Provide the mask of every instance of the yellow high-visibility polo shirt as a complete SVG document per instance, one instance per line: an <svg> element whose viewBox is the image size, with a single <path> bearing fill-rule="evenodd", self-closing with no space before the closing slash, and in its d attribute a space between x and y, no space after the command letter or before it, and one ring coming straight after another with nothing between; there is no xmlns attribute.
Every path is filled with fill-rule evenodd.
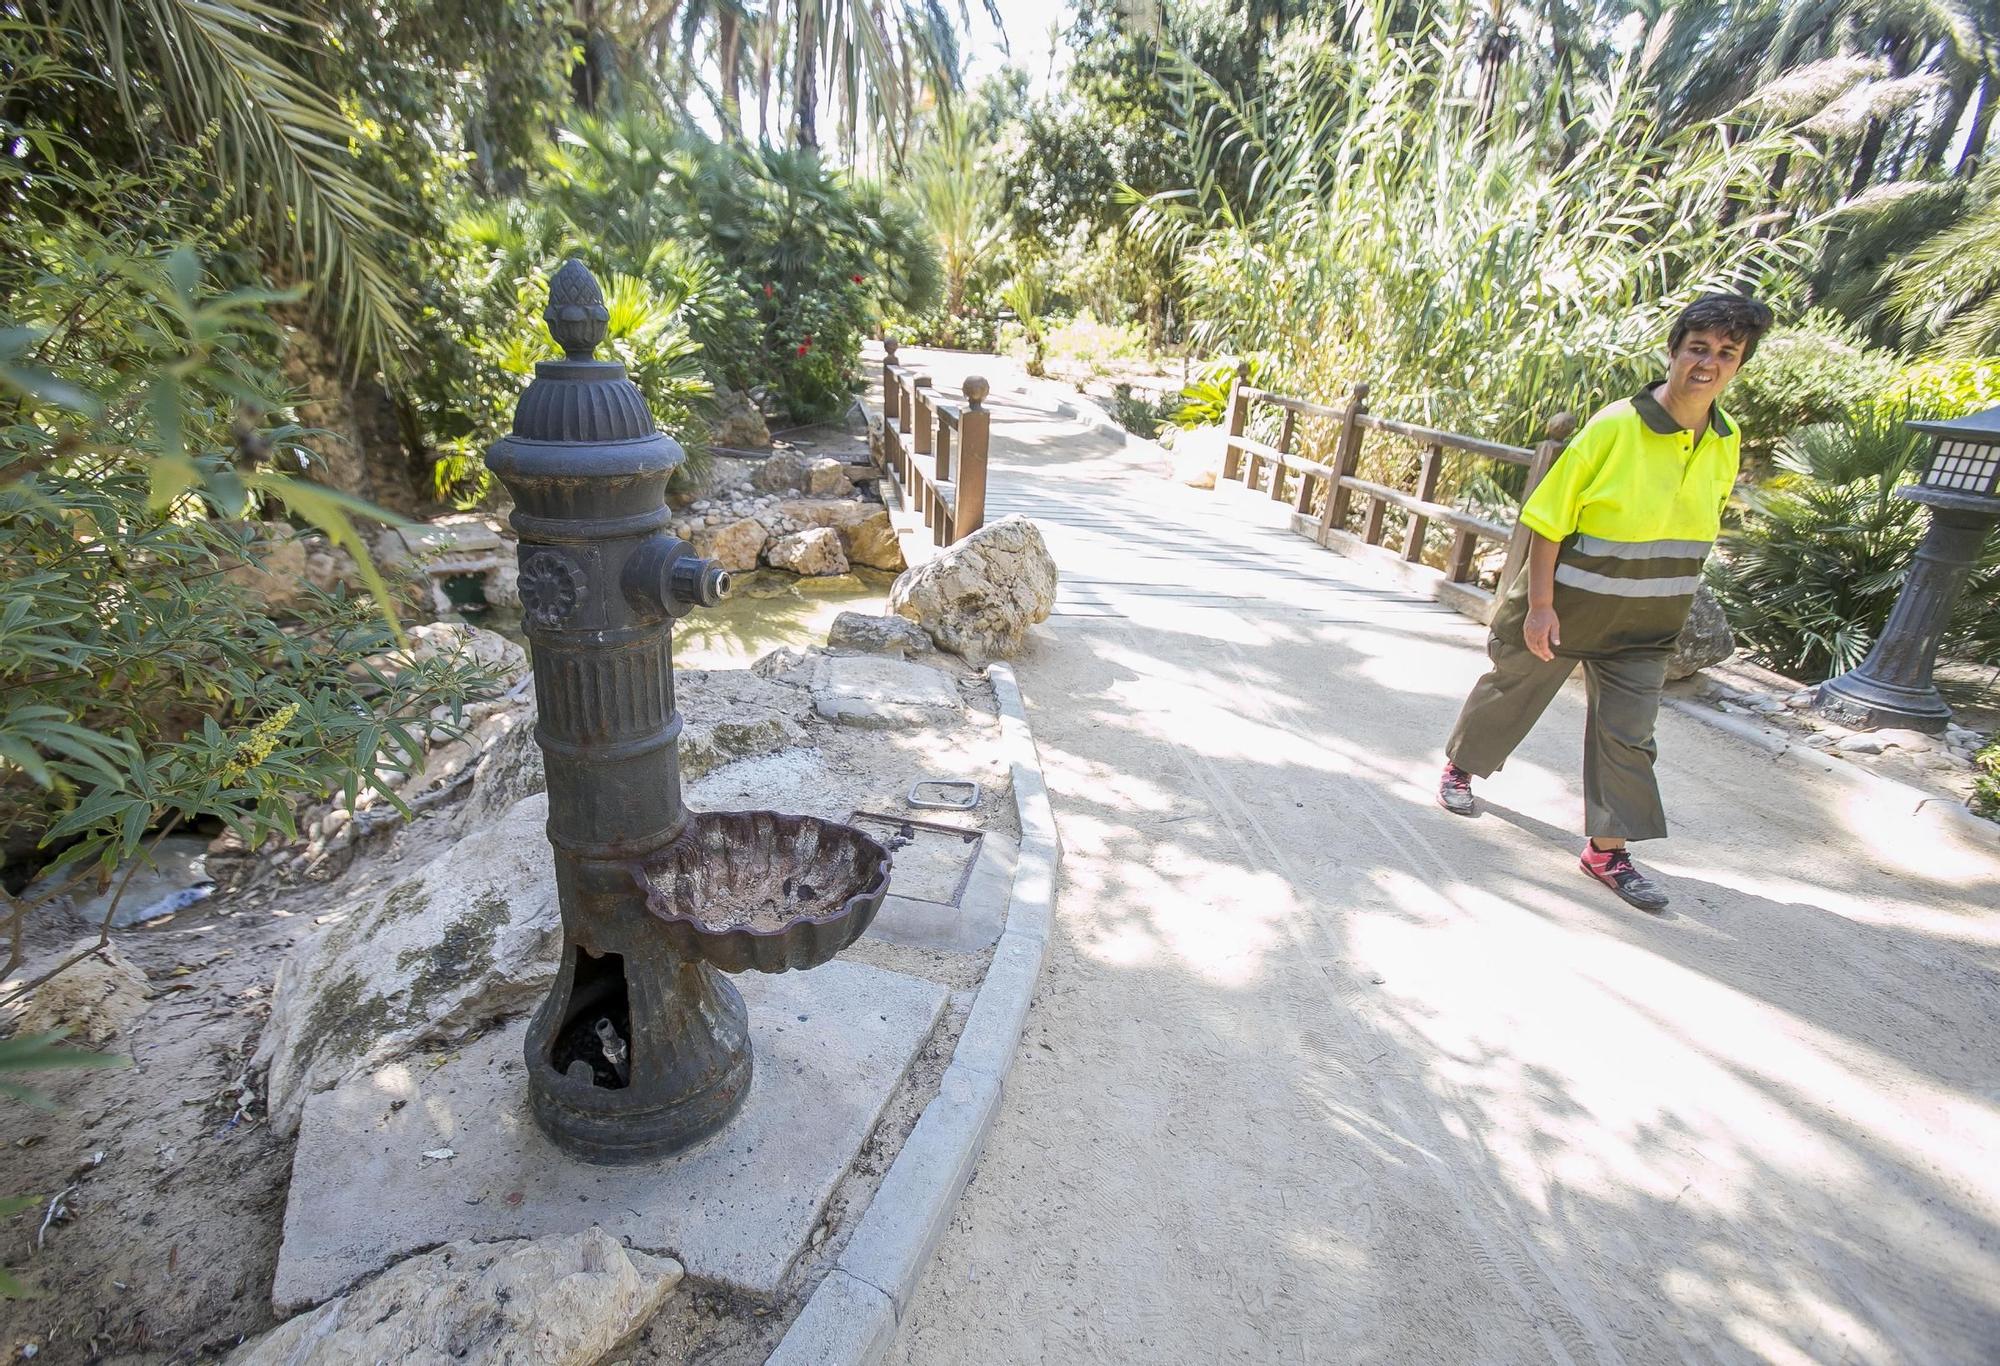
<svg viewBox="0 0 2000 1366"><path fill-rule="evenodd" d="M1700 444L1653 398L1649 387L1596 413L1564 451L1522 508L1521 522L1544 538L1561 543L1555 574L1555 608L1560 624L1558 654L1579 658L1670 651L1687 618L1703 563L1716 537L1739 467L1740 433L1719 406L1713 407ZM1527 607L1528 574L1525 562L1496 618L1493 629L1518 642Z"/></svg>

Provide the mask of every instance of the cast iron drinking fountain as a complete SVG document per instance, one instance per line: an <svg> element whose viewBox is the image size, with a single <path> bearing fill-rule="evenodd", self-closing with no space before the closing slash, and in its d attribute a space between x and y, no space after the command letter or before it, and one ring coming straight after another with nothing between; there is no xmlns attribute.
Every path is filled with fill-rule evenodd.
<svg viewBox="0 0 2000 1366"><path fill-rule="evenodd" d="M642 1163L686 1148L722 1128L746 1100L753 1067L744 1000L722 972L805 970L826 962L862 935L882 902L891 869L887 850L859 830L834 822L767 811L690 813L682 803L671 651L672 623L696 607L715 607L728 589L728 573L667 530L666 482L685 452L655 425L645 400L620 364L593 358L609 319L597 281L573 258L553 275L545 318L565 358L542 362L518 405L512 432L492 447L487 462L514 498L520 561L519 584L532 657L564 947L554 983L527 1031L525 1051L532 1114L551 1139L572 1156L598 1163Z"/></svg>

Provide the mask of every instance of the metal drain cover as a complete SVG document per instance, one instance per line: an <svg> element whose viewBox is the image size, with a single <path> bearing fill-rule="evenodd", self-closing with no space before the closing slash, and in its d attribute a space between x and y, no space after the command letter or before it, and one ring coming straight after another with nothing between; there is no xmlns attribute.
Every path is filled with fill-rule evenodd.
<svg viewBox="0 0 2000 1366"><path fill-rule="evenodd" d="M984 839L983 832L886 814L854 812L846 823L859 828L889 849L893 862L889 892L895 896L953 906L959 905Z"/></svg>

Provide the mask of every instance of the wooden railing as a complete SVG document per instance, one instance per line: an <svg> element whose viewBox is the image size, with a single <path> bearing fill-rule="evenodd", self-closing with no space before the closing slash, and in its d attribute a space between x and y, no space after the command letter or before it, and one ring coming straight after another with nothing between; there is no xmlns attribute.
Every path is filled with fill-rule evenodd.
<svg viewBox="0 0 2000 1366"><path fill-rule="evenodd" d="M1249 386L1239 374L1229 400L1223 457L1217 485L1236 480L1292 507L1292 528L1323 546L1382 562L1444 602L1484 621L1491 618L1496 596L1512 578L1526 553L1528 536L1511 517L1504 521L1436 501L1447 452L1526 468L1523 498L1540 482L1575 428L1572 416L1560 413L1547 424L1546 439L1530 450L1371 415L1366 411L1367 384L1357 384L1344 404L1334 407ZM1412 449L1413 455L1396 462L1401 477L1392 485L1358 475L1370 433ZM1295 450L1301 418L1332 426L1329 459L1316 459ZM1270 405L1283 413L1275 445L1250 437L1254 404ZM1479 563L1482 543L1508 548L1490 589L1482 583ZM1440 565L1425 563L1432 525L1452 532ZM1390 508L1401 516L1400 545L1384 544ZM1358 506L1359 528L1349 527Z"/></svg>
<svg viewBox="0 0 2000 1366"><path fill-rule="evenodd" d="M883 369L883 459L909 506L920 514L936 545L949 545L983 526L991 416L983 405L991 386L983 377L970 376L963 382L964 408L936 398L930 377L900 364L895 339L887 339Z"/></svg>

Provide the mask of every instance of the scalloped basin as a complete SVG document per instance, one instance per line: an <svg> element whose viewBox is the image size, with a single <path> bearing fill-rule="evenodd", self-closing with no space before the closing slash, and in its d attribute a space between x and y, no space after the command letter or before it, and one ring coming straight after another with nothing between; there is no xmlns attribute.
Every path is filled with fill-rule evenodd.
<svg viewBox="0 0 2000 1366"><path fill-rule="evenodd" d="M819 966L856 941L872 922L888 886L892 859L882 845L854 827L817 818L766 811L693 813L681 837L633 870L673 950L728 972L778 972Z"/></svg>

